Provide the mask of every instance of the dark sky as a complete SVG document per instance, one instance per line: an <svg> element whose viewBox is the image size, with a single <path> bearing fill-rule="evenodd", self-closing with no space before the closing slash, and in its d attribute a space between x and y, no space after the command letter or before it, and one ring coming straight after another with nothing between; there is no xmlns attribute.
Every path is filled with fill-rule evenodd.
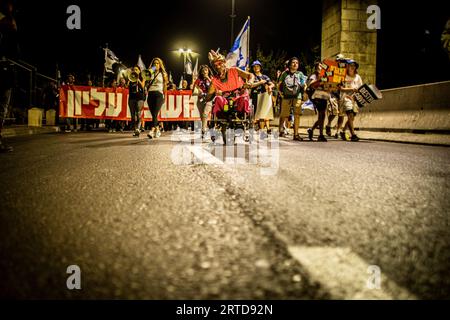
<svg viewBox="0 0 450 320"><path fill-rule="evenodd" d="M103 54L100 48L106 43L120 59L128 65L136 63L138 54L142 54L147 65L154 56L162 57L169 69L181 73L182 59L170 51L182 47L189 47L200 54L199 63L206 63L208 49L230 49L230 26L231 0L151 1L87 1L72 0L52 1L17 1L18 12L17 19L21 33L23 59L39 66L44 71L53 75L56 61L64 72L85 72L89 70L95 73L101 72L103 63ZM251 15L251 47L253 52L259 43L263 49L284 49L291 55L297 55L308 48L320 44L321 28L321 1L306 2L246 0L236 0L235 36L239 32L247 17ZM69 31L66 27L66 7L71 4L80 5L82 27L81 31ZM299 20L298 16L302 10L310 12Z"/></svg>
<svg viewBox="0 0 450 320"><path fill-rule="evenodd" d="M36 65L42 73L54 76L57 62L64 75L71 71L81 76L90 72L95 76L101 75L104 60L101 48L106 43L125 64L130 66L137 61L138 54L142 54L147 65L154 56L162 57L168 68L176 75L182 72L182 59L171 51L186 46L200 53L200 63L206 63L208 49L230 49L230 24L231 0L147 1L56 0L30 1L16 0L17 11L16 15L20 33L22 59ZM380 0L382 29L378 31L377 74L377 86L384 88L450 79L450 61L440 45L440 36L450 13L444 1L430 0L419 5L415 2ZM321 13L322 1L252 0L236 0L235 36L239 31L247 17L251 15L251 47L254 54L258 43L265 51L281 49L287 51L288 55L298 55L321 43ZM81 7L81 30L67 30L66 25L66 9L72 3Z"/></svg>

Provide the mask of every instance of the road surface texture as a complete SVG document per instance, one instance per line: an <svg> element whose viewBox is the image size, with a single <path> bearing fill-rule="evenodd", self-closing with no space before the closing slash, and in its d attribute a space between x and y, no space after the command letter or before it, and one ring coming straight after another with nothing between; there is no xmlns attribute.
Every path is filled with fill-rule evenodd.
<svg viewBox="0 0 450 320"><path fill-rule="evenodd" d="M423 299L450 298L450 148L442 147L367 141L355 143L331 140L327 143L300 142L274 137L269 142L256 140L249 144L237 139L237 145L225 148L219 139L216 145L191 140L194 136L180 132L166 132L160 139L134 138L128 133L91 132L87 133L51 134L11 138L14 153L0 155L0 269L1 275L0 298L137 299ZM69 290L67 267L77 265L81 271L81 290Z"/></svg>

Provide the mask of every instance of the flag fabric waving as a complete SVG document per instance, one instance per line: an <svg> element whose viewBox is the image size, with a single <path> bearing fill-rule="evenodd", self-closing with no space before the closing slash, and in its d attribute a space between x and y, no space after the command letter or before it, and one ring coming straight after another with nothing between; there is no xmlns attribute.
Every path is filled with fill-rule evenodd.
<svg viewBox="0 0 450 320"><path fill-rule="evenodd" d="M192 75L192 61L189 53L188 53L186 54L185 55L185 73L188 75Z"/></svg>
<svg viewBox="0 0 450 320"><path fill-rule="evenodd" d="M235 66L245 70L249 63L249 44L250 22L250 17L249 17L238 35L231 49L226 58L226 66L231 67Z"/></svg>
<svg viewBox="0 0 450 320"><path fill-rule="evenodd" d="M112 67L114 63L119 63L120 61L117 57L110 49L106 48L104 48L105 54L105 65L104 63L105 71L107 72L114 73L113 69Z"/></svg>
<svg viewBox="0 0 450 320"><path fill-rule="evenodd" d="M198 77L198 59L197 57L193 72L192 71L192 75L193 79L197 79Z"/></svg>
<svg viewBox="0 0 450 320"><path fill-rule="evenodd" d="M139 55L137 64L141 70L142 71L146 69L146 67L142 59L141 55Z"/></svg>

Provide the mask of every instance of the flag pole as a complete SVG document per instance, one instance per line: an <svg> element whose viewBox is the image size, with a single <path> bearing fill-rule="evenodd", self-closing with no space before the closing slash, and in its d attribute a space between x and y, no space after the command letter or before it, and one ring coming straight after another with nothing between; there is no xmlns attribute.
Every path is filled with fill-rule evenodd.
<svg viewBox="0 0 450 320"><path fill-rule="evenodd" d="M102 86L104 89L105 85L106 71L106 64L105 66L106 62L107 56L108 43L106 43L106 48L103 49L105 54L103 73L102 82Z"/></svg>
<svg viewBox="0 0 450 320"><path fill-rule="evenodd" d="M248 24L249 22L248 29L247 46L247 60L248 58L247 64L247 68L251 67L250 66L249 64L250 60L250 16L248 16Z"/></svg>

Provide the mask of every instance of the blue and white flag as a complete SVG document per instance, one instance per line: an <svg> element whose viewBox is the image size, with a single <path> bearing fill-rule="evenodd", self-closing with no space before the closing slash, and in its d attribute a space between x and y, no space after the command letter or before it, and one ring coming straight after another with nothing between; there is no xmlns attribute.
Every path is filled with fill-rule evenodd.
<svg viewBox="0 0 450 320"><path fill-rule="evenodd" d="M249 44L250 22L250 17L249 17L242 28L226 58L226 67L238 67L245 70L249 63Z"/></svg>
<svg viewBox="0 0 450 320"><path fill-rule="evenodd" d="M315 111L315 108L311 100L308 100L301 104L302 113L305 109L308 109L314 111Z"/></svg>

